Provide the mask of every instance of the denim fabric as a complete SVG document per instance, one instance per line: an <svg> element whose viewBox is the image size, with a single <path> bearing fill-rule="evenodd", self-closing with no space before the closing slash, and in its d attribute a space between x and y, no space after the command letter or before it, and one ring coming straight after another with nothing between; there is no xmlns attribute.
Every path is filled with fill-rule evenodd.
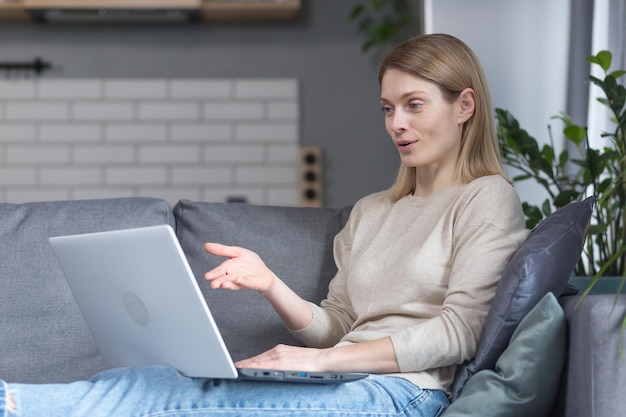
<svg viewBox="0 0 626 417"><path fill-rule="evenodd" d="M7 397L7 385L4 381L0 381L0 417L4 417L6 415Z"/></svg>
<svg viewBox="0 0 626 417"><path fill-rule="evenodd" d="M137 369L117 369L103 372L88 381L65 384L35 385L9 384L20 417L41 416L58 417L81 416L99 417L106 416L160 416L164 417L239 416L315 416L399 416L434 417L440 415L449 404L444 392L435 390L422 390L405 380L398 378L373 375L363 380L336 385L291 384L283 383L185 378L172 369L164 367L149 367ZM2 394L0 404L4 403L6 397ZM0 407L0 416L7 415Z"/></svg>

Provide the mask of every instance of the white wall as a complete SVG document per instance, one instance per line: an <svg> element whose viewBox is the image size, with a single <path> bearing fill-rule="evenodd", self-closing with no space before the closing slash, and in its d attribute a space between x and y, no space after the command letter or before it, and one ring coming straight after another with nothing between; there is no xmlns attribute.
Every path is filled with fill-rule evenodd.
<svg viewBox="0 0 626 417"><path fill-rule="evenodd" d="M66 78L62 79L0 79L0 201L12 202L141 196L160 197L174 204L180 199L223 201L233 198L243 198L250 203L295 206L298 202L299 92L297 80L292 78L235 79L215 78Z"/></svg>
<svg viewBox="0 0 626 417"><path fill-rule="evenodd" d="M52 63L52 69L43 73L40 79L53 81L65 79L170 78L207 78L228 79L285 78L297 80L299 102L298 145L320 147L323 151L324 206L339 207L351 204L364 195L389 187L395 178L399 162L397 153L385 131L383 118L378 101L380 91L377 80L378 64L373 55L360 52L365 37L348 17L357 0L303 0L300 16L295 21L270 23L145 24L74 24L0 23L0 61L29 61L38 56Z"/></svg>
<svg viewBox="0 0 626 417"><path fill-rule="evenodd" d="M431 12L427 26L433 32L451 34L460 38L470 46L481 60L489 82L494 106L507 109L519 120L522 127L540 141L548 142L547 124L551 124L554 137L558 147L562 124L550 118L565 110L570 12L570 0L470 0L430 0L427 7ZM537 189L528 182L516 185L523 201L538 201Z"/></svg>

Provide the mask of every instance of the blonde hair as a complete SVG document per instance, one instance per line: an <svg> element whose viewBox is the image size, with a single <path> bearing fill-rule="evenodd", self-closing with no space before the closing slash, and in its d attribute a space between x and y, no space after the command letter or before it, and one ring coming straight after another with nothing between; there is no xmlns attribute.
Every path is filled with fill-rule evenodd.
<svg viewBox="0 0 626 417"><path fill-rule="evenodd" d="M390 52L382 62L379 73L379 84L388 69L396 69L437 84L448 101L453 102L464 88L472 88L474 92L475 106L474 113L464 125L461 140L461 144L457 168L457 178L464 184L482 176L497 174L507 178L503 171L490 96L485 75L479 60L467 45L455 37L444 34L420 35L402 42ZM390 189L391 198L395 201L414 192L416 184L416 169L401 165L395 182Z"/></svg>

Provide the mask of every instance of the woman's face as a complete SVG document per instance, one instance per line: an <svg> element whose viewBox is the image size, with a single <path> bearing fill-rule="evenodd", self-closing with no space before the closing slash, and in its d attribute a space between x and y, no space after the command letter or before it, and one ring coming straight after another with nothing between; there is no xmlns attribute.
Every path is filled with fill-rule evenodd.
<svg viewBox="0 0 626 417"><path fill-rule="evenodd" d="M459 153L463 124L473 113L474 106L472 89L466 89L451 103L445 99L439 87L435 84L397 69L390 69L384 74L381 84L381 96L380 101L385 117L386 129L397 148L402 162L405 166L416 168L418 175L426 175L433 178L442 175L449 179L454 177Z"/></svg>

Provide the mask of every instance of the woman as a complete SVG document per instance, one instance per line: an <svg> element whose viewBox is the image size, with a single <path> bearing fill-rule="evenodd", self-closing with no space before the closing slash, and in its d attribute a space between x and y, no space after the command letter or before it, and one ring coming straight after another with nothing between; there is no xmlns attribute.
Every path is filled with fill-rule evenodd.
<svg viewBox="0 0 626 417"><path fill-rule="evenodd" d="M519 199L501 169L487 84L479 62L469 48L458 39L445 35L426 35L403 42L388 55L380 68L381 104L387 130L400 155L401 165L397 181L390 189L362 198L355 206L346 227L336 236L334 251L338 272L331 282L327 298L318 306L304 301L285 285L256 254L243 248L206 243L206 252L229 258L204 276L214 288L257 290L273 305L287 327L308 347L279 346L236 364L242 367L297 369L313 371L356 371L373 373L366 379L334 386L194 379L183 377L169 368L116 369L99 374L90 381L63 385L36 385L0 384L0 412L5 401L8 409L17 409L22 416L39 415L197 415L369 415L437 416L448 406L447 394L457 365L473 356L497 282L507 262L527 236Z"/></svg>

